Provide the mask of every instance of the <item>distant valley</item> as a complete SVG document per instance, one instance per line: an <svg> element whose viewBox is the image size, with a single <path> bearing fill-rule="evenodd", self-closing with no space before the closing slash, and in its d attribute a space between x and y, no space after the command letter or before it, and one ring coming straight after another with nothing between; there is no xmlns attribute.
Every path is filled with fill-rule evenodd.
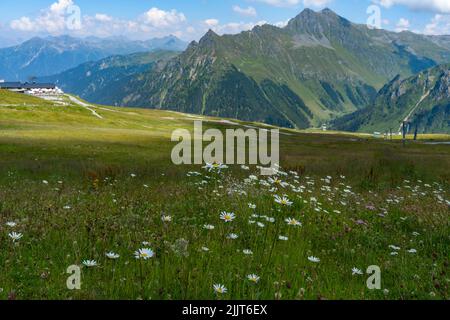
<svg viewBox="0 0 450 320"><path fill-rule="evenodd" d="M372 105L357 112L338 119L333 122L333 128L346 131L385 132L390 132L392 129L395 133L399 132L400 124L404 121L409 122L410 131L415 131L417 127L418 133L450 133L450 64L446 64L423 71L416 75L403 80L398 76L381 89L377 97Z"/></svg>

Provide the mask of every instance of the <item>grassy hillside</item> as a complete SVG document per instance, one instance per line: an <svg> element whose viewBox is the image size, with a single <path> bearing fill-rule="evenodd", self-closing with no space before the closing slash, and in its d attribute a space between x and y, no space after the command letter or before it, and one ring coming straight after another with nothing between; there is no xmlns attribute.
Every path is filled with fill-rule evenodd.
<svg viewBox="0 0 450 320"><path fill-rule="evenodd" d="M69 103L64 106L0 90L0 262L0 299L275 299L449 299L448 271L450 245L448 215L450 151L447 145L431 145L426 142L410 143L404 149L400 143L373 139L363 135L338 133L321 134L282 129L281 141L282 169L276 182L260 175L256 169L233 166L221 172L208 172L200 166L174 166L170 160L172 130L182 128L192 130L193 120L199 117L174 112L91 106L102 118L94 116L91 110ZM379 265L382 271L382 290L367 290L365 273L369 265ZM66 269L72 265L82 266L82 290L68 291ZM213 118L203 118L205 127L224 129L244 125L260 125ZM135 259L134 252L141 248L151 248L155 255L147 260ZM290 207L274 202L274 195L285 195L293 202ZM237 219L226 223L219 218L221 211L234 212ZM214 293L213 284L224 284L229 291L223 296ZM86 260L95 260L98 266L88 267L82 264ZM111 260L104 254L111 251L121 256ZM260 278L254 283L246 277L254 273ZM13 241L10 235L13 231L23 236Z"/></svg>

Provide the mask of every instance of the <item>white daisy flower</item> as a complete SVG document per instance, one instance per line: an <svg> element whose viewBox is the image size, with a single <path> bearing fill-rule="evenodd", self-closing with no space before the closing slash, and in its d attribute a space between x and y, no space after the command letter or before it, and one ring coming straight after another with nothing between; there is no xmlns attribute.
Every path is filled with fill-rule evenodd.
<svg viewBox="0 0 450 320"><path fill-rule="evenodd" d="M213 225L207 224L203 226L204 229L209 230L214 230L215 228L215 226Z"/></svg>
<svg viewBox="0 0 450 320"><path fill-rule="evenodd" d="M288 237L284 236L281 236L280 234L279 239L279 240L284 241L288 241Z"/></svg>
<svg viewBox="0 0 450 320"><path fill-rule="evenodd" d="M172 216L168 215L163 215L161 219L163 220L161 221L168 223L172 222Z"/></svg>
<svg viewBox="0 0 450 320"><path fill-rule="evenodd" d="M215 293L219 294L223 294L227 293L228 290L227 289L224 285L220 284L215 284L214 283L213 288L215 292Z"/></svg>
<svg viewBox="0 0 450 320"><path fill-rule="evenodd" d="M258 275L254 274L249 274L248 276L247 274L247 279L251 282L255 283L255 284L259 282L260 278Z"/></svg>
<svg viewBox="0 0 450 320"><path fill-rule="evenodd" d="M23 234L21 233L12 232L7 235L13 240L13 242L20 240L23 236Z"/></svg>
<svg viewBox="0 0 450 320"><path fill-rule="evenodd" d="M153 257L154 255L154 251L148 248L143 248L138 250L134 253L136 259L140 259L147 260Z"/></svg>
<svg viewBox="0 0 450 320"><path fill-rule="evenodd" d="M288 218L284 220L286 221L285 222L290 226L298 227L302 226L302 223L299 221L293 218Z"/></svg>
<svg viewBox="0 0 450 320"><path fill-rule="evenodd" d="M319 263L320 261L320 259L314 256L310 256L309 258L308 256L308 260L311 262L315 263Z"/></svg>
<svg viewBox="0 0 450 320"><path fill-rule="evenodd" d="M226 169L229 167L225 165L220 163L214 162L216 163L207 163L206 166L202 167L205 169L209 172L214 171L220 172L222 169Z"/></svg>
<svg viewBox="0 0 450 320"><path fill-rule="evenodd" d="M82 261L82 264L87 267L94 267L98 266L98 263L94 260L86 260Z"/></svg>
<svg viewBox="0 0 450 320"><path fill-rule="evenodd" d="M201 250L205 252L209 252L210 250L210 249L206 247L202 247Z"/></svg>
<svg viewBox="0 0 450 320"><path fill-rule="evenodd" d="M225 212L225 211L220 214L220 219L227 223L232 221L235 220L236 216L234 213Z"/></svg>
<svg viewBox="0 0 450 320"><path fill-rule="evenodd" d="M251 203L248 203L248 207L251 209L256 209L256 205Z"/></svg>
<svg viewBox="0 0 450 320"><path fill-rule="evenodd" d="M234 240L238 238L239 236L237 234L233 233L229 234L227 236L228 239Z"/></svg>
<svg viewBox="0 0 450 320"><path fill-rule="evenodd" d="M253 252L249 249L244 249L243 252L245 255L253 255Z"/></svg>
<svg viewBox="0 0 450 320"><path fill-rule="evenodd" d="M363 274L362 270L359 269L355 267L353 268L352 269L352 275L361 275Z"/></svg>
<svg viewBox="0 0 450 320"><path fill-rule="evenodd" d="M17 226L17 223L13 222L8 222L7 221L6 226L13 228Z"/></svg>
<svg viewBox="0 0 450 320"><path fill-rule="evenodd" d="M281 205L286 206L290 206L294 203L290 201L287 196L279 197L281 196L275 195L275 202Z"/></svg>
<svg viewBox="0 0 450 320"><path fill-rule="evenodd" d="M105 254L107 258L114 260L119 258L120 256L120 255L113 252L109 252Z"/></svg>
<svg viewBox="0 0 450 320"><path fill-rule="evenodd" d="M415 249L411 249L406 252L413 254L417 253L417 250Z"/></svg>
<svg viewBox="0 0 450 320"><path fill-rule="evenodd" d="M289 184L285 182L284 182L280 179L277 177L273 177L275 178L268 178L269 183L271 183L271 184L280 186L284 188Z"/></svg>

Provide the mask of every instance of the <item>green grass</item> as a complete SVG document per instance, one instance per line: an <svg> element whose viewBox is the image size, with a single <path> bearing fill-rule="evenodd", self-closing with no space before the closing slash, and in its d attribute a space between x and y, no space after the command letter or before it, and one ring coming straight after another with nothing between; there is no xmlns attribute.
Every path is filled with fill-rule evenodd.
<svg viewBox="0 0 450 320"><path fill-rule="evenodd" d="M293 186L266 186L247 180L250 174L259 175L255 167L247 171L233 166L221 173L209 173L199 166L173 166L170 160L172 130L182 127L192 130L192 117L172 112L104 107L95 108L105 119L97 119L86 109L72 105L64 107L32 99L23 104L25 97L0 91L0 290L1 299L144 299L448 299L450 277L448 273L450 247L448 210L450 153L448 146L409 142L404 149L399 141L376 140L366 136L340 133L324 134L283 130L287 135L281 135L281 164L288 175L279 177ZM71 291L66 289L66 268L87 259L97 260L99 266L92 268L82 267L82 290ZM351 275L355 266L365 272L370 265L379 265L382 272L382 290L368 290L366 286L367 275ZM152 248L156 256L146 261L134 259L133 252L144 247ZM273 194L286 195L294 202L289 208L275 204ZM236 220L226 224L218 218L222 211L235 212ZM212 287L216 282L227 286L228 294L218 297ZM302 222L302 227L289 227L284 220L290 216ZM261 277L259 283L252 285L245 277L253 272ZM8 235L12 230L24 234L20 240L13 242ZM118 260L109 260L104 254L111 250L121 255ZM208 122L208 126L223 129L234 126ZM397 256L392 256L390 245L401 247ZM237 240L229 240L226 236L232 232L240 235ZM161 215L170 215L173 222L163 223ZM311 256L320 257L320 263L312 263L307 259ZM204 230L204 224L214 224L215 230ZM189 171L198 171L200 176L186 176ZM252 249L253 255L242 254L244 249ZM288 241L278 240L280 235L289 237ZM247 203L254 203L257 209L250 209ZM11 221L18 224L14 227L6 226ZM274 218L274 222L267 221L263 216ZM263 228L248 220L263 223ZM328 182L323 179L328 175L333 178Z"/></svg>

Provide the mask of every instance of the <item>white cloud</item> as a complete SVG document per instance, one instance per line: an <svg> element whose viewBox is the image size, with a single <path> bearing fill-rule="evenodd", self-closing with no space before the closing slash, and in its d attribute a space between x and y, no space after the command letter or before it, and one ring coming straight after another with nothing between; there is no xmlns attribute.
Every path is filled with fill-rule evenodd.
<svg viewBox="0 0 450 320"><path fill-rule="evenodd" d="M193 26L190 26L186 28L187 33L192 34L193 34L197 31L196 30Z"/></svg>
<svg viewBox="0 0 450 320"><path fill-rule="evenodd" d="M174 9L166 11L154 7L132 20L119 19L108 15L104 13L98 13L92 16L88 15L78 17L82 20L75 28L71 28L71 24L73 16L73 9L77 8L73 0L58 0L48 7L42 10L34 17L29 17L25 16L10 22L9 29L20 33L26 33L27 36L36 35L44 35L49 34L54 35L69 34L75 36L95 36L104 37L116 35L120 35L127 36L134 39L145 39L153 37L159 37L171 34L178 35L183 35L182 29L192 38L194 31L187 29L186 16L182 13Z"/></svg>
<svg viewBox="0 0 450 320"><path fill-rule="evenodd" d="M60 14L64 13L66 9L72 5L73 5L73 1L71 0L58 0L58 2L53 3L50 7L50 11L54 13Z"/></svg>
<svg viewBox="0 0 450 320"><path fill-rule="evenodd" d="M331 0L304 0L303 2L306 7L323 7L327 5L333 1Z"/></svg>
<svg viewBox="0 0 450 320"><path fill-rule="evenodd" d="M38 16L34 19L25 16L19 19L11 21L10 26L13 30L24 31L45 31L52 34L55 34L63 32L67 26L65 18L66 11L74 4L72 0L59 0L46 9L42 10Z"/></svg>
<svg viewBox="0 0 450 320"><path fill-rule="evenodd" d="M183 13L179 13L178 11L174 9L170 11L166 11L153 7L143 15L143 22L157 28L166 27L176 25L186 21L186 17Z"/></svg>
<svg viewBox="0 0 450 320"><path fill-rule="evenodd" d="M267 21L249 22L232 22L224 24L220 24L220 21L216 19L208 19L202 22L204 26L203 31L206 32L209 28L220 35L227 34L235 34L239 33L243 31L247 31L252 29L256 26L267 24Z"/></svg>
<svg viewBox="0 0 450 320"><path fill-rule="evenodd" d="M33 31L34 27L34 25L30 18L26 17L22 17L19 19L11 21L10 26L12 29L20 31Z"/></svg>
<svg viewBox="0 0 450 320"><path fill-rule="evenodd" d="M302 4L307 7L323 7L327 5L333 1L334 0L253 0L256 1L266 3L266 4L278 7L293 7Z"/></svg>
<svg viewBox="0 0 450 320"><path fill-rule="evenodd" d="M211 28L218 26L220 22L218 21L220 20L214 19L206 19L208 20L204 20L204 24Z"/></svg>
<svg viewBox="0 0 450 320"><path fill-rule="evenodd" d="M429 35L450 35L450 15L445 15L437 14L432 18L431 22L426 25L424 30L423 33Z"/></svg>
<svg viewBox="0 0 450 320"><path fill-rule="evenodd" d="M265 3L269 5L280 7L289 7L299 5L301 2L301 0L254 0L256 1Z"/></svg>
<svg viewBox="0 0 450 320"><path fill-rule="evenodd" d="M443 13L450 13L450 0L373 0L374 2L379 4L387 8L389 8L395 5L403 5L415 10L423 10L436 12Z"/></svg>
<svg viewBox="0 0 450 320"><path fill-rule="evenodd" d="M404 18L400 18L396 25L396 29L394 29L398 32L405 31L409 30L410 26L410 24L409 20Z"/></svg>
<svg viewBox="0 0 450 320"><path fill-rule="evenodd" d="M255 23L251 22L250 23L236 22L227 23L227 24L219 26L218 30L216 31L220 34L234 34L239 33L243 31L247 31L252 29L256 26L260 26L265 24L268 22L266 21L259 21Z"/></svg>
<svg viewBox="0 0 450 320"><path fill-rule="evenodd" d="M276 22L274 25L280 28L283 28L287 26L290 20L289 18L288 20Z"/></svg>
<svg viewBox="0 0 450 320"><path fill-rule="evenodd" d="M113 18L110 16L105 14L101 14L97 13L95 16L95 18L97 21L104 22L109 22L113 21Z"/></svg>
<svg viewBox="0 0 450 320"><path fill-rule="evenodd" d="M250 6L247 8L242 8L239 6L238 5L234 5L233 7L233 11L239 14L246 16L253 16L253 17L257 16L257 12L255 8Z"/></svg>

